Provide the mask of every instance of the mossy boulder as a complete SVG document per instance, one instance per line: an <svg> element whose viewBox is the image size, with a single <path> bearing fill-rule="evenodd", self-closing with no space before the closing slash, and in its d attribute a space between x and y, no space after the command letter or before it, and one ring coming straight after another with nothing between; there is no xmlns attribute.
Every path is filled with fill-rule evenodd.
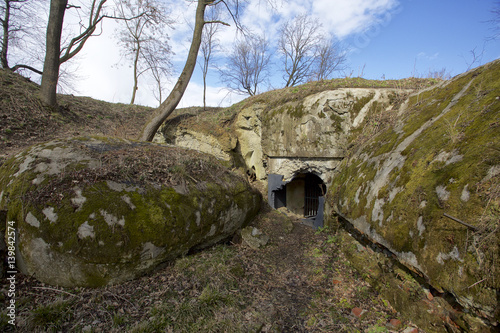
<svg viewBox="0 0 500 333"><path fill-rule="evenodd" d="M329 189L329 202L334 212L343 216L373 241L381 244L397 255L399 260L422 276L438 291L452 293L463 307L492 322L498 322L499 265L500 173L500 61L495 61L434 87L415 93L399 111L393 110L395 125L368 138L361 133L352 133L350 145L360 148L345 160ZM445 214L467 223L470 227L448 218Z"/></svg>
<svg viewBox="0 0 500 333"><path fill-rule="evenodd" d="M229 237L253 218L260 208L261 196L242 178L229 171L213 156L177 147L134 142L111 138L82 137L55 141L34 146L6 161L0 168L0 211L7 211L6 221L15 223L17 231L17 263L21 271L49 284L64 286L99 286L119 283L140 275L167 261L186 254L191 250L210 246Z"/></svg>

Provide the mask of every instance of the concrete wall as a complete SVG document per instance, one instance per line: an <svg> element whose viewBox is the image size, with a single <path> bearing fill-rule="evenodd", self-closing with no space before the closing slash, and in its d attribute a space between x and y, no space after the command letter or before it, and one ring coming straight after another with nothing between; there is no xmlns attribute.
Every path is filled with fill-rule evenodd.
<svg viewBox="0 0 500 333"><path fill-rule="evenodd" d="M304 213L304 208L305 180L302 178L294 179L294 180L287 184L286 188L287 208L292 212L296 214L303 215Z"/></svg>

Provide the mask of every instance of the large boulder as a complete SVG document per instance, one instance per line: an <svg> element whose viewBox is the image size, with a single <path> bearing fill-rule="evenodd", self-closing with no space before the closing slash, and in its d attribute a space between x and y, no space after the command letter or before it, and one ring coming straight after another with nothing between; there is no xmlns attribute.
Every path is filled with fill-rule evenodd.
<svg viewBox="0 0 500 333"><path fill-rule="evenodd" d="M84 137L56 141L34 146L8 160L0 168L0 211L7 211L6 221L15 223L17 234L17 263L20 270L48 284L64 286L99 286L118 283L138 276L167 261L186 254L191 250L209 246L228 238L237 230L248 223L259 210L261 197L244 179L230 172L214 157L191 150L170 146L132 142L117 139Z"/></svg>
<svg viewBox="0 0 500 333"><path fill-rule="evenodd" d="M498 272L499 250L500 193L499 189L500 177L500 121L500 61L496 61L437 86L414 94L400 111L386 114L386 121L393 121L391 126L367 139L366 133L370 133L370 124L366 124L363 132L352 132L351 145L360 148L343 162L329 189L330 206L340 215L344 217L369 238L394 253L400 261L421 276L437 291L451 295L465 308L492 322L499 321L498 298L500 283ZM380 126L382 115L377 120Z"/></svg>

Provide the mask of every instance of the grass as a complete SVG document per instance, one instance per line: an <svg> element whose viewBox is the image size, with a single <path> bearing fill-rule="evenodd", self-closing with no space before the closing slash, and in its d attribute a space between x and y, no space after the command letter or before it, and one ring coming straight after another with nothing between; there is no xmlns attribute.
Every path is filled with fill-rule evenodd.
<svg viewBox="0 0 500 333"><path fill-rule="evenodd" d="M33 329L38 330L42 330L46 332L59 332L62 328L64 323L71 321L74 316L73 312L71 309L72 301L68 300L59 299L46 305L42 305L33 310L32 315L31 322Z"/></svg>
<svg viewBox="0 0 500 333"><path fill-rule="evenodd" d="M136 280L119 285L97 289L81 288L66 289L58 288L40 288L33 292L40 284L31 278L19 276L18 292L25 296L25 301L18 304L17 321L19 330L34 332L55 331L81 331L85 328L93 332L255 332L261 331L276 332L285 331L338 332L363 331L382 318L388 318L393 311L390 305L385 306L375 291L366 284L345 261L339 249L340 239L326 229L318 233L274 211L265 211L260 214L254 225L271 238L270 243L262 249L254 250L242 244L222 244L178 259L166 267ZM349 315L352 307L361 305L370 311L362 322ZM289 233L283 229L289 223L293 223L294 227ZM342 280L340 284L331 283L335 279ZM8 333L9 327L0 325Z"/></svg>

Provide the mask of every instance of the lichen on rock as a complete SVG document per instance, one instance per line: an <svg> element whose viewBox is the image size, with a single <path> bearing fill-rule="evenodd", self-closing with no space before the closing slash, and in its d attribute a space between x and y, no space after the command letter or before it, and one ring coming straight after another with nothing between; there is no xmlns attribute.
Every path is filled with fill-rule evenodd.
<svg viewBox="0 0 500 333"><path fill-rule="evenodd" d="M500 288L498 276L499 210L498 174L488 179L491 170L500 164L498 120L500 109L498 94L500 90L500 61L496 61L429 89L413 94L400 111L394 110L394 125L367 138L363 133L352 131L350 141L357 150L340 165L337 176L329 188L329 202L334 211L343 216L373 241L381 244L398 256L399 260L422 276L438 291L451 293L462 306L491 322L500 321L494 309L498 306L497 293ZM473 230L444 216L444 212L474 226Z"/></svg>
<svg viewBox="0 0 500 333"><path fill-rule="evenodd" d="M249 186L246 180L230 172L214 157L183 148L136 142L110 138L83 137L56 141L35 146L11 158L0 169L0 187L3 189L0 210L7 210L7 221L15 221L18 232L18 254L21 271L49 284L67 286L98 286L118 283L145 273L164 262L185 254L192 249L209 246L227 238L250 221L260 208L261 195ZM43 164L54 166L49 168L39 166Z"/></svg>

